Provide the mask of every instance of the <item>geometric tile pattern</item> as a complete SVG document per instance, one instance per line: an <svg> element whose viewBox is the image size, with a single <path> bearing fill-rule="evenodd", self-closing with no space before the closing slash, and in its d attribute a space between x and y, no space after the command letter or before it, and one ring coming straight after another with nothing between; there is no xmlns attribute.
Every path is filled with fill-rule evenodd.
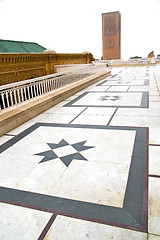
<svg viewBox="0 0 160 240"><path fill-rule="evenodd" d="M127 184L125 193L123 206L122 208L81 201L48 195L41 194L34 192L27 191L4 187L0 187L0 201L7 203L7 202L18 205L46 211L61 215L68 216L91 221L138 230L138 231L147 232L148 211L147 202L148 197L147 192L148 192L147 188L148 184L147 180L148 174L148 128L128 127L119 127L101 126L61 124L37 123L15 137L5 144L1 145L0 152L3 152L30 134L40 127L55 128L82 129L92 129L108 131L136 131L134 146L132 154ZM84 150L95 148L88 146L84 146L86 141L83 141L72 144L72 146L78 153ZM64 145L70 145L63 139L57 144L49 144L51 149L50 151L55 150ZM46 158L46 153L41 152L43 154Z"/></svg>
<svg viewBox="0 0 160 240"><path fill-rule="evenodd" d="M0 155L0 185L1 219L0 238L14 238L23 236L29 238L27 233L34 231L32 238L41 240L46 238L69 239L75 236L81 239L109 239L113 237L117 239L160 239L159 222L160 218L159 209L160 196L159 192L160 180L159 150L160 146L159 129L160 104L155 78L153 71L159 71L158 67L147 67L121 68L111 68L112 75L91 86L33 119L5 136L6 140L1 139ZM98 137L97 131L103 131L102 137ZM104 163L104 159L110 160L109 164ZM41 216L37 222L35 220L37 215ZM130 161L123 163L125 158ZM117 138L117 131L121 137ZM94 232L94 225L96 230L96 236ZM37 136L36 141L31 141ZM45 132L49 132L46 138ZM25 220L25 228L22 227ZM127 169L123 168L126 163ZM125 152L129 153L127 158ZM92 177L94 181L89 182ZM119 196L115 197L118 191ZM110 201L110 194L113 194ZM36 135L36 131L41 134ZM68 131L68 135L63 133ZM82 132L79 137L78 132ZM148 146L150 151L148 156ZM103 163L98 165L99 161ZM81 197L77 198L79 193ZM25 219L27 214L29 218ZM11 232L13 227L13 235Z"/></svg>
<svg viewBox="0 0 160 240"><path fill-rule="evenodd" d="M103 107L107 108L111 107L128 108L148 108L148 103L149 93L147 92L119 92L119 93L115 95L115 93L107 91L107 93L98 91L94 92L95 91L86 91L76 98L65 105L65 107L95 107L95 108L99 107ZM100 95L101 93L101 97Z"/></svg>
<svg viewBox="0 0 160 240"><path fill-rule="evenodd" d="M87 142L86 141L78 142L79 143L70 144L66 141L63 138L58 144L52 143L47 143L51 150L50 150L36 154L34 155L44 156L44 157L39 163L45 162L51 160L59 158L66 166L67 167L68 167L70 163L71 163L73 159L82 160L87 160L80 152L94 147L89 146L85 146L83 145ZM72 146L72 148L74 148L69 151L76 150L76 152L63 156L58 156L53 149L56 149L61 148L61 151L63 151L63 147L67 147L65 146Z"/></svg>

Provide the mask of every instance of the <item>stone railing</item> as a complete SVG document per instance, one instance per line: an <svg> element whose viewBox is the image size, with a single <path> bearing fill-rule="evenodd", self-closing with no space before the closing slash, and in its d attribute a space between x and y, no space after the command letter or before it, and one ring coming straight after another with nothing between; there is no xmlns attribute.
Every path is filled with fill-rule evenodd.
<svg viewBox="0 0 160 240"><path fill-rule="evenodd" d="M106 66L103 64L99 64L93 65L89 64L84 67L85 68L70 71L66 71L62 73L59 73L45 76L27 80L6 85L0 86L0 108L1 114L7 109L20 106L30 100L34 101L35 100L39 98L40 96L49 94L49 93L57 90L58 89L63 88L73 83L83 79L90 75L92 75L98 72L103 70Z"/></svg>

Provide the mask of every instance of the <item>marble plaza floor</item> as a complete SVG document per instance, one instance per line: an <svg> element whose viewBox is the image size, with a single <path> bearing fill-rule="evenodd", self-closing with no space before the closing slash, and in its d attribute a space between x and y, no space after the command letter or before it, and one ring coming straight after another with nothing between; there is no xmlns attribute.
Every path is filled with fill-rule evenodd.
<svg viewBox="0 0 160 240"><path fill-rule="evenodd" d="M141 240L160 240L160 115L160 98L154 76L155 67L129 67L127 68L111 68L111 76L85 89L1 137L0 145L0 239L7 240L88 240L105 240L111 239L128 240L132 239Z"/></svg>

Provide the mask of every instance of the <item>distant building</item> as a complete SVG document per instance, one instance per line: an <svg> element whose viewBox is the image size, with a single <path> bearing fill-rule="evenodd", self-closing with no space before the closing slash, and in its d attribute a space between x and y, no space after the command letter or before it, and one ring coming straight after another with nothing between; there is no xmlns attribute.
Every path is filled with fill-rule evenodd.
<svg viewBox="0 0 160 240"><path fill-rule="evenodd" d="M103 60L120 59L121 57L121 14L118 12L113 12L109 13L103 13L102 16L102 29L103 55Z"/></svg>
<svg viewBox="0 0 160 240"><path fill-rule="evenodd" d="M148 55L148 58L154 58L155 57L154 52L153 50L152 53L151 51Z"/></svg>
<svg viewBox="0 0 160 240"><path fill-rule="evenodd" d="M0 39L0 53L41 53L47 49L42 46L36 43L32 42L15 41L11 40L4 40Z"/></svg>

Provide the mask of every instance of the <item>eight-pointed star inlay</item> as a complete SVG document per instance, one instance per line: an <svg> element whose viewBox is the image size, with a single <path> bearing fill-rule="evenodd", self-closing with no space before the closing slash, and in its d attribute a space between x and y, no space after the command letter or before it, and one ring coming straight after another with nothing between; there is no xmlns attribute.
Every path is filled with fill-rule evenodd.
<svg viewBox="0 0 160 240"><path fill-rule="evenodd" d="M42 163L50 160L59 159L68 167L70 163L71 163L73 159L89 161L79 152L89 149L94 148L94 146L85 146L83 145L87 142L86 141L78 142L79 143L70 144L66 141L63 138L58 144L54 143L47 143L51 150L46 151L35 154L36 155L40 156L44 156L42 160L38 163ZM65 155L65 153L63 156L63 151L64 149L68 151L66 152L70 151L70 154ZM68 150L66 149L67 147L68 145ZM58 151L56 150L59 149Z"/></svg>
<svg viewBox="0 0 160 240"><path fill-rule="evenodd" d="M99 97L101 98L99 100L103 101L110 100L112 101L121 100L122 97L117 95L118 96L110 96L106 95L106 96Z"/></svg>

